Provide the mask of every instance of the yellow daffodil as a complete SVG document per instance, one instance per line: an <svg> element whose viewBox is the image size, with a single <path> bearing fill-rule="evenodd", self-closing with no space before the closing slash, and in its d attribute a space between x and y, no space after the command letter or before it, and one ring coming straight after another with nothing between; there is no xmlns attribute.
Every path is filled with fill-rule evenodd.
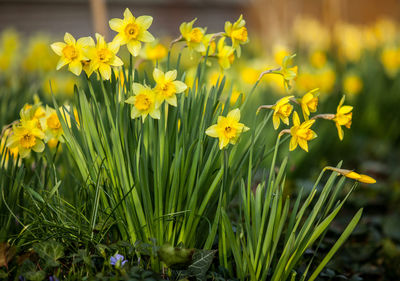
<svg viewBox="0 0 400 281"><path fill-rule="evenodd" d="M320 89L316 88L308 92L300 99L299 98L299 102L301 106L303 114L305 120L308 120L309 118L310 112L316 112L318 104L318 94L319 96L318 90Z"/></svg>
<svg viewBox="0 0 400 281"><path fill-rule="evenodd" d="M343 96L337 108L337 112L334 118L333 117L333 121L335 121L338 132L338 133L340 140L343 140L343 134L344 136L343 130L341 126L346 126L346 128L350 128L352 121L352 112L351 112L353 108L352 106L343 106L343 104L345 100L345 96Z"/></svg>
<svg viewBox="0 0 400 281"><path fill-rule="evenodd" d="M129 51L133 56L138 56L141 49L141 41L146 43L154 41L153 35L146 30L151 26L153 19L151 16L140 16L136 18L132 15L131 11L127 7L124 12L124 19L114 18L109 21L110 28L118 33L115 37L113 41L121 46L126 44Z"/></svg>
<svg viewBox="0 0 400 281"><path fill-rule="evenodd" d="M225 30L226 36L230 37L232 41L232 46L236 51L238 57L242 56L241 55L241 49L240 45L245 44L249 42L247 29L245 26L246 23L241 14L239 18L235 23L234 21L233 25L230 21L225 22Z"/></svg>
<svg viewBox="0 0 400 281"><path fill-rule="evenodd" d="M7 142L7 147L12 148L10 149L18 148L18 152L22 159L28 156L31 150L38 152L42 152L44 149L44 142L42 141L45 136L44 132L38 128L36 120L23 120L18 124L14 125L12 129L12 134L9 138Z"/></svg>
<svg viewBox="0 0 400 281"><path fill-rule="evenodd" d="M88 53L90 60L90 71L94 71L99 70L101 77L105 80L109 80L111 76L111 66L115 67L122 66L123 64L122 60L116 55L120 47L118 43L114 41L109 43L105 43L104 37L97 33L96 34L96 38L97 42L95 47L90 49Z"/></svg>
<svg viewBox="0 0 400 281"><path fill-rule="evenodd" d="M148 115L155 119L160 119L160 111L159 107L160 105L156 98L155 92L150 87L142 85L138 83L133 83L133 88L134 96L129 97L125 102L133 105L131 113L131 118L134 119L140 116L142 117L143 123Z"/></svg>
<svg viewBox="0 0 400 281"><path fill-rule="evenodd" d="M315 120L308 120L300 124L300 120L298 115L297 112L293 112L293 125L290 129L290 133L292 137L290 143L289 150L292 151L299 145L302 149L308 152L308 141L309 141L316 138L317 134L309 128L314 124Z"/></svg>
<svg viewBox="0 0 400 281"><path fill-rule="evenodd" d="M376 180L371 177L367 175L357 173L351 170L335 168L333 167L328 167L330 166L326 167L325 166L324 170L331 170L336 172L348 178L354 179L358 181L363 183L370 184L376 183Z"/></svg>
<svg viewBox="0 0 400 281"><path fill-rule="evenodd" d="M349 74L344 77L343 84L343 88L344 92L350 95L354 95L359 94L363 87L363 83L361 79L358 75L354 74Z"/></svg>
<svg viewBox="0 0 400 281"><path fill-rule="evenodd" d="M280 119L284 124L289 125L289 117L293 109L293 107L290 103L290 99L294 96L286 96L277 101L277 103L270 108L274 110L273 116L273 120L274 130L278 129L280 124Z"/></svg>
<svg viewBox="0 0 400 281"><path fill-rule="evenodd" d="M229 143L234 144L236 143L241 133L249 130L250 129L243 124L239 123L240 117L240 109L234 109L228 113L227 117L219 116L218 119L217 124L211 126L206 130L206 134L211 137L219 138L219 148L222 149L228 145Z"/></svg>
<svg viewBox="0 0 400 281"><path fill-rule="evenodd" d="M153 72L153 77L156 82L156 85L154 89L155 94L157 99L160 104L165 100L169 104L176 107L177 105L177 101L176 94L184 92L187 88L186 84L180 81L176 81L177 71L175 70L169 71L165 73L160 70L155 68Z"/></svg>
<svg viewBox="0 0 400 281"><path fill-rule="evenodd" d="M155 61L159 61L167 57L168 51L166 47L161 43L157 41L154 41L150 43L146 43L141 53L141 57L145 59Z"/></svg>
<svg viewBox="0 0 400 281"><path fill-rule="evenodd" d="M230 68L235 59L234 52L235 51L233 47L225 45L225 36L218 41L218 47L217 45L218 53L217 51L218 62L222 69L226 69Z"/></svg>
<svg viewBox="0 0 400 281"><path fill-rule="evenodd" d="M54 52L61 57L57 65L56 69L58 70L64 66L68 64L69 71L70 71L76 75L79 76L82 70L82 61L87 61L88 59L86 55L87 48L94 46L94 40L90 37L85 37L81 38L76 41L74 37L70 33L65 33L64 39L65 43L63 42L58 42L51 44L51 47Z"/></svg>
<svg viewBox="0 0 400 281"><path fill-rule="evenodd" d="M325 66L327 61L327 58L325 52L321 51L316 51L312 53L310 57L310 61L311 65L317 68L321 68Z"/></svg>
<svg viewBox="0 0 400 281"><path fill-rule="evenodd" d="M206 51L206 48L203 40L205 35L206 29L198 27L193 28L193 25L197 19L195 19L190 22L183 22L180 26L180 31L183 39L185 40L188 47L191 52L196 51L201 53Z"/></svg>
<svg viewBox="0 0 400 281"><path fill-rule="evenodd" d="M276 72L277 73L283 76L285 88L286 87L290 89L291 87L290 82L291 84L291 81L295 80L297 76L297 66L291 66L293 62L293 58L297 55L294 55L290 56L285 56L282 62L282 67L280 71Z"/></svg>
<svg viewBox="0 0 400 281"><path fill-rule="evenodd" d="M40 121L41 127L45 134L44 140L46 143L52 139L54 139L58 141L63 141L61 137L63 133L63 130L59 119L56 110L48 106L47 105L45 114L46 113L45 117L41 118Z"/></svg>

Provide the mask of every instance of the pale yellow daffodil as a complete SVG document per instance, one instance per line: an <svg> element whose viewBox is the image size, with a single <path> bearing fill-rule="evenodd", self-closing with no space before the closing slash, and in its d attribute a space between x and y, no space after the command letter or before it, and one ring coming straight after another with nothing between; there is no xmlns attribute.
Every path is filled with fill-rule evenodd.
<svg viewBox="0 0 400 281"><path fill-rule="evenodd" d="M101 77L105 80L109 80L111 76L111 67L118 67L123 65L122 60L116 55L120 47L118 43L114 41L109 43L106 43L103 36L97 33L96 34L96 38L97 42L95 47L91 48L88 53L90 60L90 71L94 71L99 70Z"/></svg>
<svg viewBox="0 0 400 281"><path fill-rule="evenodd" d="M177 107L177 99L176 94L184 92L187 88L187 86L184 82L176 81L177 74L176 70L169 71L165 73L160 70L155 68L153 72L153 77L156 82L156 87L155 85L154 91L156 94L156 99L160 104L164 101L173 106Z"/></svg>
<svg viewBox="0 0 400 281"><path fill-rule="evenodd" d="M345 96L343 96L337 108L337 112L334 118L332 119L334 120L338 131L339 139L343 140L344 133L342 127L340 126L346 126L344 127L349 128L351 127L352 119L352 112L351 112L353 108L352 106L346 106L348 105L343 106L343 104L345 100Z"/></svg>
<svg viewBox="0 0 400 281"><path fill-rule="evenodd" d="M308 120L300 124L300 120L298 115L296 111L293 114L293 125L290 129L290 133L292 137L290 142L289 149L291 151L292 151L299 145L304 151L308 152L308 141L314 139L318 136L317 135L314 131L309 128L314 124L315 120Z"/></svg>
<svg viewBox="0 0 400 281"><path fill-rule="evenodd" d="M134 57L138 56L141 49L141 42L148 43L154 41L154 37L147 29L151 26L153 19L151 16L140 16L136 18L132 15L131 11L127 7L124 12L124 19L114 18L109 21L110 28L118 33L113 40L116 44L117 43L122 46L126 44L129 51Z"/></svg>
<svg viewBox="0 0 400 281"><path fill-rule="evenodd" d="M63 42L58 42L51 44L51 47L54 52L61 57L57 64L57 70L68 64L68 69L73 73L78 76L79 76L82 71L82 61L87 61L88 59L86 53L88 48L94 46L94 40L90 37L85 37L81 38L76 41L74 37L70 33L65 33L64 39L65 43Z"/></svg>
<svg viewBox="0 0 400 281"><path fill-rule="evenodd" d="M141 116L143 123L148 115L155 119L160 119L160 104L157 100L154 90L147 86L137 83L133 83L133 88L134 96L129 97L125 102L133 105L131 112L131 118L133 119L137 118Z"/></svg>
<svg viewBox="0 0 400 281"><path fill-rule="evenodd" d="M231 38L232 42L232 46L236 51L238 57L242 56L241 55L241 46L239 45L245 44L249 42L247 29L245 26L246 23L241 14L239 18L235 23L234 21L233 25L230 21L225 22L225 32L227 36Z"/></svg>
<svg viewBox="0 0 400 281"><path fill-rule="evenodd" d="M206 130L206 134L211 137L219 138L219 148L222 149L226 147L229 143L234 144L236 143L238 139L242 132L246 132L250 129L243 124L239 123L240 117L240 109L235 109L230 111L226 117L220 115L218 118L217 124L211 126Z"/></svg>

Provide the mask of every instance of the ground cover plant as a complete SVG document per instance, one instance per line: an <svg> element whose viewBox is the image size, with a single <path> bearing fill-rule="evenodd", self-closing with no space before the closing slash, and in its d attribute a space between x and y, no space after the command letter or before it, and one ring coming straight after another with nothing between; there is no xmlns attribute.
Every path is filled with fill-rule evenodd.
<svg viewBox="0 0 400 281"><path fill-rule="evenodd" d="M2 214L1 276L8 279L37 280L92 279L111 280L207 280L316 280L323 269L353 231L361 217L362 208L355 211L343 231L322 257L317 255L328 229L359 183L375 183L373 178L342 167L342 163L324 167L310 190L298 188L299 193L293 198L286 193L288 153L296 149L309 151L318 139L313 124L326 120L335 125L340 140L344 137L344 128L350 129L353 109L341 96L334 112L320 112L318 89L286 95L270 104L259 104L251 96L258 91L257 86L268 76L278 77L285 91L291 90L298 73L295 54L284 56L277 66L264 69L246 95L237 93L224 73L242 55L242 48L249 40L245 21L241 15L236 22L226 22L223 32L207 34L207 28L195 27L196 20L182 23L180 29L181 36L172 42L164 57L136 58L145 50L144 43L154 44L155 39L148 30L154 20L149 16L134 17L130 10L126 8L122 18L111 19L109 25L117 33L111 42L106 42L102 35L76 39L67 32L63 41L51 44L52 51L59 56L56 69L68 70L83 79L74 86L74 99L66 105L55 95L46 105L38 99L20 108L20 117L2 130L1 169ZM208 74L214 69L221 70L216 80L210 84ZM126 48L130 55L125 61L118 56L119 49ZM195 74L189 74L185 60L196 66ZM345 188L346 177L354 182L349 189Z"/></svg>

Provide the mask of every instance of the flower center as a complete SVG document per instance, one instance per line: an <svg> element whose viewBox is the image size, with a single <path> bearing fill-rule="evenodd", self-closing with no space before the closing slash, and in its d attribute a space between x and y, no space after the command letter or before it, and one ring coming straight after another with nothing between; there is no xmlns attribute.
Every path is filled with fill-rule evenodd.
<svg viewBox="0 0 400 281"><path fill-rule="evenodd" d="M199 29L201 28L193 28L190 33L190 41L193 42L197 43L201 42L202 38L203 38L203 34L201 30Z"/></svg>
<svg viewBox="0 0 400 281"><path fill-rule="evenodd" d="M112 55L113 55L111 51L105 48L98 50L97 53L98 57L100 62L105 63L109 62L112 57Z"/></svg>
<svg viewBox="0 0 400 281"><path fill-rule="evenodd" d="M288 104L284 104L286 105L281 106L279 112L279 113L285 117L286 117L290 116L290 114L292 110L293 106L292 108L292 105Z"/></svg>
<svg viewBox="0 0 400 281"><path fill-rule="evenodd" d="M134 105L137 109L141 111L145 111L149 109L151 106L153 102L153 100L148 95L144 94L139 94L138 96L137 94Z"/></svg>
<svg viewBox="0 0 400 281"><path fill-rule="evenodd" d="M161 94L165 97L169 97L173 96L176 92L176 89L173 83L169 82L165 83L160 86L160 90Z"/></svg>
<svg viewBox="0 0 400 281"><path fill-rule="evenodd" d="M70 59L68 60L73 60L77 58L79 54L75 47L71 45L68 45L63 48L62 52L65 58Z"/></svg>
<svg viewBox="0 0 400 281"><path fill-rule="evenodd" d="M49 118L47 120L47 125L49 128L54 130L62 128L61 127L61 125L57 116L54 112L53 114L51 114Z"/></svg>
<svg viewBox="0 0 400 281"><path fill-rule="evenodd" d="M230 139L235 137L236 135L236 129L230 126L226 126L224 129L224 134L226 138Z"/></svg>
<svg viewBox="0 0 400 281"><path fill-rule="evenodd" d="M35 136L29 133L25 133L21 139L20 138L20 143L23 148L26 148L29 149L36 145L36 140Z"/></svg>
<svg viewBox="0 0 400 281"><path fill-rule="evenodd" d="M126 36L130 39L136 39L138 37L139 33L139 26L135 23L129 23L125 28L125 32Z"/></svg>
<svg viewBox="0 0 400 281"><path fill-rule="evenodd" d="M311 130L309 129L299 129L296 131L296 135L300 138L308 141L312 139L313 135Z"/></svg>
<svg viewBox="0 0 400 281"><path fill-rule="evenodd" d="M243 42L247 41L248 37L248 35L246 27L240 27L242 28L232 31L232 38L233 38L242 42Z"/></svg>

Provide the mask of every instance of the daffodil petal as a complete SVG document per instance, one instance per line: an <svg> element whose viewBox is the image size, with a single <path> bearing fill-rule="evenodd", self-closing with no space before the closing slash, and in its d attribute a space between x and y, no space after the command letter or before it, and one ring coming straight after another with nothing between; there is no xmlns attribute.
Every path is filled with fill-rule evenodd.
<svg viewBox="0 0 400 281"><path fill-rule="evenodd" d="M123 20L118 18L114 18L109 21L109 25L111 29L117 32L123 31L122 30L124 27L124 22Z"/></svg>
<svg viewBox="0 0 400 281"><path fill-rule="evenodd" d="M132 55L136 57L137 55L138 57L141 48L141 44L140 42L135 40L132 40L127 43L127 47L129 51Z"/></svg>
<svg viewBox="0 0 400 281"><path fill-rule="evenodd" d="M62 51L66 45L65 43L61 42L57 42L52 44L51 43L51 48L57 55L62 56Z"/></svg>
<svg viewBox="0 0 400 281"><path fill-rule="evenodd" d="M173 83L175 87L176 91L176 93L181 93L185 91L187 89L187 85L183 82L179 81L174 81Z"/></svg>
<svg viewBox="0 0 400 281"><path fill-rule="evenodd" d="M136 18L136 23L140 25L142 29L148 29L151 25L153 21L153 17L149 16L140 16Z"/></svg>

